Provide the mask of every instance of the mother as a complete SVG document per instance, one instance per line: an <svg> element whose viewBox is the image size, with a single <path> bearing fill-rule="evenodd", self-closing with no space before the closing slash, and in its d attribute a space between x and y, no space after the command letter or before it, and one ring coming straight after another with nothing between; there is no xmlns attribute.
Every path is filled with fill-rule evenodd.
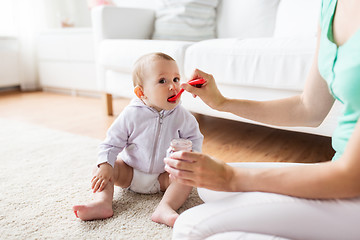
<svg viewBox="0 0 360 240"><path fill-rule="evenodd" d="M261 102L237 99L226 99L219 91L213 77L199 70L195 70L193 78L204 78L208 81L200 88L195 88L187 84L182 84L184 89L198 96L208 105L217 110L230 112L242 117L273 125L292 126L318 126L327 115L336 99L344 104L344 110L332 138L332 143L336 153L332 161L316 164L292 164L281 167L274 168L277 164L268 164L258 168L254 168L244 163L240 163L235 167L224 163L209 156L199 153L177 152L165 160L167 169L174 181L211 190L200 189L200 195L204 196L205 204L195 207L181 214L174 226L173 239L204 239L208 237L219 237L223 233L231 234L225 238L239 238L247 233L265 234L293 239L360 239L360 229L358 225L360 221L360 124L359 120L360 112L360 0L323 0L322 5L317 47L313 63L307 78L304 90L301 95L279 100ZM232 192L239 192L230 196L220 192L214 192L209 190Z"/></svg>

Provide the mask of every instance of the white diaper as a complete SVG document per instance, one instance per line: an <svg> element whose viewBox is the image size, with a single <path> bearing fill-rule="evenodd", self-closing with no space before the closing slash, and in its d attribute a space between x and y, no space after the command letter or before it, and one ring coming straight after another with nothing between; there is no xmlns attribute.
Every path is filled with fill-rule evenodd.
<svg viewBox="0 0 360 240"><path fill-rule="evenodd" d="M129 189L135 192L145 194L152 194L160 192L160 184L158 180L159 174L153 174L145 173L135 169L133 169L133 178L131 183L129 187Z"/></svg>

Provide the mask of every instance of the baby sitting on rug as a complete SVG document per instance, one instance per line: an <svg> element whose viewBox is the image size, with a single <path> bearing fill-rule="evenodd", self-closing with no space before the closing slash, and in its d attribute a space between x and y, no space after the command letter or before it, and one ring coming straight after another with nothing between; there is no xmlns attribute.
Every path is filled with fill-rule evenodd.
<svg viewBox="0 0 360 240"><path fill-rule="evenodd" d="M178 93L180 89L180 76L177 64L174 59L164 53L152 53L143 56L137 60L133 73L134 92L138 98L132 100L130 104L123 110L108 130L106 138L100 146L97 165L94 171L92 181L93 199L88 204L72 206L77 217L83 220L104 219L113 216L112 204L114 189L114 185L129 189L138 193L151 194L165 191L164 196L151 217L153 221L165 224L172 227L178 216L177 210L181 207L188 197L192 188L172 181L164 169L165 165L163 160L166 155L166 151L172 139L180 138L192 140L193 151L201 151L203 138L196 120L192 115L179 104L179 97L175 102L168 99Z"/></svg>

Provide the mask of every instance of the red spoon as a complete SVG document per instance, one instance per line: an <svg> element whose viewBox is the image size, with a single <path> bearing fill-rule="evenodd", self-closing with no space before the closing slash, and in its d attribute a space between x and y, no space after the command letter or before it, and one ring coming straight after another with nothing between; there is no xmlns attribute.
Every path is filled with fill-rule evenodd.
<svg viewBox="0 0 360 240"><path fill-rule="evenodd" d="M196 79L188 81L189 84L193 86L196 85L196 87L202 87L200 86L206 82L204 79L200 78L201 79ZM168 99L169 102L173 102L177 100L176 99L180 97L180 96L184 91L184 90L182 87L181 89L178 93L178 94Z"/></svg>

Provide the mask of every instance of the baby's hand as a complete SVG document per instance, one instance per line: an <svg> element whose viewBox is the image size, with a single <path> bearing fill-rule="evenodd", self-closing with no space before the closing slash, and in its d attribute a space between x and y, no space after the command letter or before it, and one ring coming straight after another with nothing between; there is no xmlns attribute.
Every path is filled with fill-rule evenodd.
<svg viewBox="0 0 360 240"><path fill-rule="evenodd" d="M110 164L106 163L104 163L100 165L91 181L92 187L94 193L98 191L99 192L100 192L105 188L109 181L112 181L113 172L113 168Z"/></svg>

